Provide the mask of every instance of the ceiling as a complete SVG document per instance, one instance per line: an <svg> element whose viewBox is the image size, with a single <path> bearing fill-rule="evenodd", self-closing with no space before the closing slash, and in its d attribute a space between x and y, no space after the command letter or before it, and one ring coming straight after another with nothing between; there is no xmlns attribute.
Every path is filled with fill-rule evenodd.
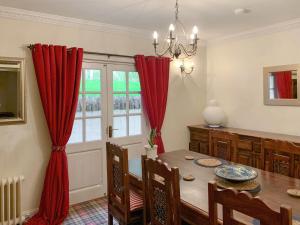
<svg viewBox="0 0 300 225"><path fill-rule="evenodd" d="M199 36L204 39L212 39L238 33L271 25L293 19L300 18L300 0L179 0L180 9L180 19L185 25L187 32L192 29L192 25L197 25L200 31ZM149 37L153 30L167 30L170 23L174 17L174 8L175 0L0 0L0 5L5 6L58 15L96 21L106 23L136 28L145 30L149 30ZM250 14L235 15L233 11L237 8L246 8L251 10Z"/></svg>

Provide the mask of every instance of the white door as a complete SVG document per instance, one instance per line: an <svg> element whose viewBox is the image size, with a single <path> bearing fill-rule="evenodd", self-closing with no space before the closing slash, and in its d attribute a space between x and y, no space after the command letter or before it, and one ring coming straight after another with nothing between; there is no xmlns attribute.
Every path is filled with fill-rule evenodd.
<svg viewBox="0 0 300 225"><path fill-rule="evenodd" d="M138 75L133 64L112 64L95 61L84 61L82 71L82 79L76 116L74 123L72 134L68 143L67 150L69 169L70 191L70 203L73 204L97 198L105 195L106 191L106 154L105 143L108 141L127 147L129 152L129 157L137 157L142 153L145 140L145 126L144 117L142 112L140 90Z"/></svg>
<svg viewBox="0 0 300 225"><path fill-rule="evenodd" d="M133 65L118 65L108 65L107 70L109 75L108 78L108 138L110 142L118 144L129 149L128 150L129 158L137 157L141 154L145 141L146 126L142 108L141 91L139 80L139 76Z"/></svg>

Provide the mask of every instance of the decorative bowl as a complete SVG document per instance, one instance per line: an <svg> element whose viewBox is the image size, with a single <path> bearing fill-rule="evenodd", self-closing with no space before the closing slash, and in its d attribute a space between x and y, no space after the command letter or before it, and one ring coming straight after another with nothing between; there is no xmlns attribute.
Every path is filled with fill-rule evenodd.
<svg viewBox="0 0 300 225"><path fill-rule="evenodd" d="M257 173L254 169L240 165L221 165L215 169L215 173L218 177L234 182L240 182L252 180L256 178L258 174Z"/></svg>

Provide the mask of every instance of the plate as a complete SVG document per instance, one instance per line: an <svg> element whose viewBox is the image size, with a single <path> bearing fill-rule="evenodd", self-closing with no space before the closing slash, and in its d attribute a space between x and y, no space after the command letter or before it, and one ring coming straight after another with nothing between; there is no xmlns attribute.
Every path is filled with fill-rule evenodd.
<svg viewBox="0 0 300 225"><path fill-rule="evenodd" d="M215 175L224 179L237 182L246 181L252 180L256 178L258 174L257 173L254 169L240 165L221 165L215 169Z"/></svg>
<svg viewBox="0 0 300 225"><path fill-rule="evenodd" d="M299 199L300 195L300 189L288 189L287 192L288 194L294 197L298 197Z"/></svg>
<svg viewBox="0 0 300 225"><path fill-rule="evenodd" d="M206 158L204 159L200 159L196 160L196 163L201 166L210 167L216 167L222 165L222 162L220 160L213 158Z"/></svg>

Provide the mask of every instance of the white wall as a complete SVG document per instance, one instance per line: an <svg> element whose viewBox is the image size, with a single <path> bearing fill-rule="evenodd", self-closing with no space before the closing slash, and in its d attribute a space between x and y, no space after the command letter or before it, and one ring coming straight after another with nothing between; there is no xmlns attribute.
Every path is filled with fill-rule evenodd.
<svg viewBox="0 0 300 225"><path fill-rule="evenodd" d="M37 86L30 52L25 46L31 43L39 42L81 47L89 51L107 52L111 53L128 54L133 55L137 53L141 53L146 55L153 54L153 51L150 39L128 34L114 32L110 33L87 30L77 27L63 26L22 20L2 19L1 17L0 22L1 33L0 38L0 56L13 57L25 57L26 63L26 100L27 124L18 125L0 126L0 177L12 176L22 174L25 176L23 209L28 210L37 208L40 197L43 181L46 166L48 162L51 144L40 100ZM163 132L163 136L167 150L187 148L188 136L186 125L190 124L201 123L201 118L200 113L202 109L205 98L205 48L201 48L201 56L195 58L196 69L191 77L183 79L179 76L177 71L170 73L170 84L168 104ZM201 59L202 64L198 65Z"/></svg>
<svg viewBox="0 0 300 225"><path fill-rule="evenodd" d="M207 99L215 98L223 108L228 117L228 121L227 125L233 127L274 132L295 135L300 135L300 107L271 106L265 106L263 103L263 67L290 64L296 64L300 63L300 44L299 39L300 33L300 29L288 30L280 32L241 39L229 40L209 45L207 51Z"/></svg>
<svg viewBox="0 0 300 225"><path fill-rule="evenodd" d="M206 102L206 47L199 47L199 54L190 60L195 63L195 69L192 74L184 77L178 72L178 68L171 68L168 100L166 114L162 131L162 135L164 142L166 151L169 151L183 149L188 149L189 135L187 125L194 125L203 123L202 112Z"/></svg>

